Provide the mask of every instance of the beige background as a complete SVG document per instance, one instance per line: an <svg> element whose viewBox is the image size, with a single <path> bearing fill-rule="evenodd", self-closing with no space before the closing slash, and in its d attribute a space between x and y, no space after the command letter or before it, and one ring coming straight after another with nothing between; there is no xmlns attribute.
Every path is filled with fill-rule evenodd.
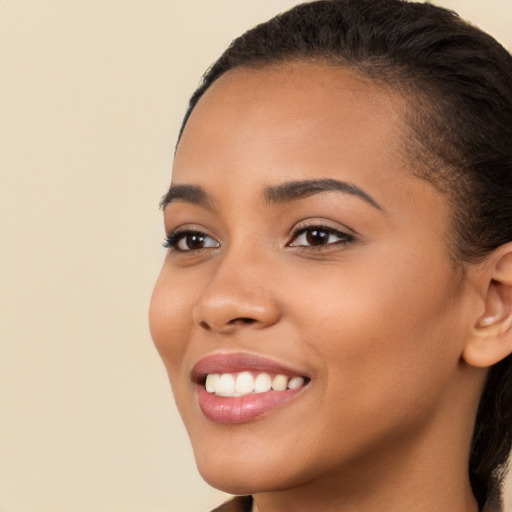
<svg viewBox="0 0 512 512"><path fill-rule="evenodd" d="M236 34L297 2L284 0L82 1L0 1L0 512L201 512L222 500L222 495L208 488L196 473L186 436L174 409L165 372L150 341L147 325L147 304L163 255L161 222L157 204L170 179L173 146L187 100L204 70ZM448 0L438 2L456 9L512 47L512 0Z"/></svg>

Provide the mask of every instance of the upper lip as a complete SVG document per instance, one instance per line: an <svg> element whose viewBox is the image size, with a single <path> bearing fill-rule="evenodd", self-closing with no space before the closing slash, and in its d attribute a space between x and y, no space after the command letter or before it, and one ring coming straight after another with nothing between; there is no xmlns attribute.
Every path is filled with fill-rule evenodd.
<svg viewBox="0 0 512 512"><path fill-rule="evenodd" d="M203 381L208 374L221 373L236 373L246 371L266 372L285 375L290 377L297 376L308 377L303 371L283 364L274 360L254 354L246 353L213 353L202 358L193 366L191 374L194 381L199 382Z"/></svg>

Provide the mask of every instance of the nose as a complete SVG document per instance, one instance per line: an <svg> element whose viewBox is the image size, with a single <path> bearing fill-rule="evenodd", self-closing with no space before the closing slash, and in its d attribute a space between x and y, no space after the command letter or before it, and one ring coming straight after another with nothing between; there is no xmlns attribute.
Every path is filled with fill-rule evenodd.
<svg viewBox="0 0 512 512"><path fill-rule="evenodd" d="M203 330L226 334L231 334L246 329L262 329L274 325L280 318L280 307L272 291L272 281L276 283L271 271L272 267L270 262L264 263L261 259L257 261L250 261L246 258L228 257L216 266L211 279L203 290L193 310L193 321Z"/></svg>

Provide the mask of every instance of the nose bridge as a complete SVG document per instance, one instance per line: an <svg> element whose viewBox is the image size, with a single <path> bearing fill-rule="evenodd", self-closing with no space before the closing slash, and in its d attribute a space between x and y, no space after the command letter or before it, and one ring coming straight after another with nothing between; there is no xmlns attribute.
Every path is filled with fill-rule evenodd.
<svg viewBox="0 0 512 512"><path fill-rule="evenodd" d="M194 309L193 315L195 323L204 329L222 332L232 332L242 328L261 328L274 324L280 316L278 305L270 287L272 267L270 260L263 252L252 244L237 243L228 248L224 255L220 255L215 269L210 280L203 290Z"/></svg>

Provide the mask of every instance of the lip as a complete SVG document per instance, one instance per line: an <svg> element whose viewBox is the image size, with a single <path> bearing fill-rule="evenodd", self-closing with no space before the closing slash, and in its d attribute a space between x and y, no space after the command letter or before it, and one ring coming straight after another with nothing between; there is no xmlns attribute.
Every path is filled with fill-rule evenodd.
<svg viewBox="0 0 512 512"><path fill-rule="evenodd" d="M191 372L193 380L197 382L206 377L206 375L214 373L235 373L244 371L265 372L285 375L289 377L298 376L308 377L303 370L286 366L274 360L257 355L248 353L215 353L202 358L195 364Z"/></svg>
<svg viewBox="0 0 512 512"><path fill-rule="evenodd" d="M308 384L301 388L292 390L278 391L271 390L267 392L250 394L239 397L221 397L207 392L204 386L204 380L208 374L219 373L237 373L246 371L285 375L289 377L298 376L305 377L309 383L309 377L304 371L284 365L276 361L252 354L238 353L220 353L210 355L200 359L194 366L191 373L191 378L196 385L198 401L201 410L205 417L214 422L229 424L238 424L252 421L286 404L302 393L307 388Z"/></svg>

